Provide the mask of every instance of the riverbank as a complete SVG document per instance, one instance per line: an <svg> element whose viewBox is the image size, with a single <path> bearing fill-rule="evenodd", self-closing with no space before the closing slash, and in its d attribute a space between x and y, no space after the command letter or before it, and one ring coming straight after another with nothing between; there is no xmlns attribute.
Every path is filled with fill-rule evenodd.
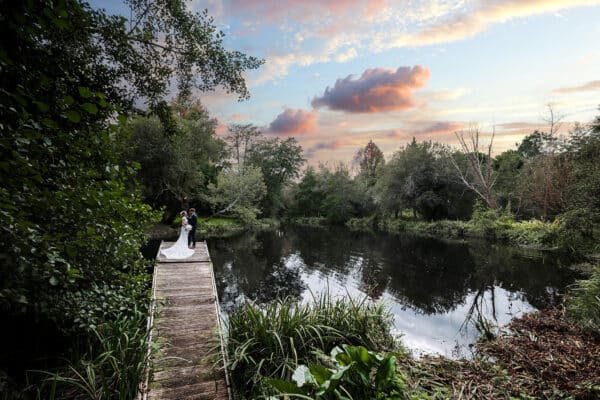
<svg viewBox="0 0 600 400"><path fill-rule="evenodd" d="M408 386L412 389L426 392L434 399L450 398L475 399L541 398L552 399L591 399L600 396L600 338L576 326L562 307L527 314L512 321L508 332L492 340L476 343L477 357L472 360L452 360L440 357L427 357L417 360L408 356L399 360L400 369L405 375Z"/></svg>
<svg viewBox="0 0 600 400"><path fill-rule="evenodd" d="M231 218L212 218L207 220L199 218L196 236L197 240L201 240L219 238L225 238L237 235L246 231L258 231L276 229L280 224L278 220L272 219L259 219L249 224L244 224L239 220ZM146 229L146 233L150 240L163 240L176 238L179 234L179 225L177 222L169 225L160 222L149 224Z"/></svg>
<svg viewBox="0 0 600 400"><path fill-rule="evenodd" d="M361 218L351 218L344 225L353 231L364 232L373 232L393 234L403 234L449 240L483 239L492 242L498 242L520 247L538 250L565 250L585 255L591 258L596 258L599 251L598 244L594 239L597 235L583 237L577 230L569 230L559 221L552 223L543 222L538 220L516 221L509 217L487 218L479 218L466 221L454 220L425 221L405 218L387 218L381 219L374 216ZM299 226L325 228L331 224L323 217L303 217L293 219L289 222Z"/></svg>
<svg viewBox="0 0 600 400"><path fill-rule="evenodd" d="M296 372L304 365L312 365L304 382L310 381L312 375L318 381L334 372L336 367L326 357L334 347L343 345L362 346L379 353L378 358L396 357L395 368L401 392L392 398L445 399L535 399L596 399L600 394L600 337L583 328L561 307L526 314L512 321L502 334L475 342L473 359L454 360L440 356L415 357L398 343L390 350L390 341L372 340L389 337L389 329L385 309L364 300L355 303L346 299L337 299L334 307L330 301L317 300L314 304L300 306L298 310L286 299L260 307L253 303L246 305L233 314L229 340L230 368L233 372L233 383L239 395L273 395L270 383L274 377L287 381L296 380ZM281 394L297 393L295 386L275 385ZM377 389L378 398L387 399L383 389ZM350 382L332 381L332 385L346 385ZM314 363L325 363L324 367L315 368ZM318 328L310 327L319 320Z"/></svg>

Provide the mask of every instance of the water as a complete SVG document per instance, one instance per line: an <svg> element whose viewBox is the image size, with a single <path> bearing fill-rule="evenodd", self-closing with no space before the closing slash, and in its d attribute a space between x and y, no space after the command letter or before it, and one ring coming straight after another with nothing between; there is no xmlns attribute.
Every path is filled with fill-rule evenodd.
<svg viewBox="0 0 600 400"><path fill-rule="evenodd" d="M436 353L451 357L470 357L470 345L477 339L477 333L468 319L479 315L501 326L523 313L555 304L563 291L577 276L568 268L569 260L556 254L535 252L481 242L451 243L432 239L355 233L343 228L310 228L286 227L272 232L249 233L233 238L208 241L215 272L222 310L226 314L247 298L261 303L282 296L293 296L299 299L310 299L311 294L327 290L336 295L367 296L385 301L389 305L394 316L394 327L402 336L402 342L416 353Z"/></svg>

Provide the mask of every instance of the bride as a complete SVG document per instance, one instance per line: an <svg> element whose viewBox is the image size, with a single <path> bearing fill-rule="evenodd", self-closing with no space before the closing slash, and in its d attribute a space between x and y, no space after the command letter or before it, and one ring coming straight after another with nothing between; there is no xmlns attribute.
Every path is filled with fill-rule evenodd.
<svg viewBox="0 0 600 400"><path fill-rule="evenodd" d="M179 237L175 244L169 248L161 250L161 252L166 258L171 259L184 259L189 257L194 254L194 250L189 248L188 247L188 227L192 228L188 223L187 218L187 214L185 210L180 213L182 219L181 224L181 228Z"/></svg>

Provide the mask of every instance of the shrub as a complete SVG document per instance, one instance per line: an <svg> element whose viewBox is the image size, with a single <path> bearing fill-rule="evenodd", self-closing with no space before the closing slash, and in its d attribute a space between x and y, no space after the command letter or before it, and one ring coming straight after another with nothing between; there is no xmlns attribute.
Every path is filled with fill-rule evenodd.
<svg viewBox="0 0 600 400"><path fill-rule="evenodd" d="M401 400L408 399L406 386L403 376L397 373L397 360L395 355L391 354L383 355L369 351L364 346L355 346L343 345L341 349L337 347L332 350L326 366L318 364L314 364L310 366L300 365L295 371L292 377L293 383L281 380L269 380L269 384L285 395L300 395L308 398L322 400L353 399L388 399Z"/></svg>
<svg viewBox="0 0 600 400"><path fill-rule="evenodd" d="M582 326L600 335L600 263L595 266L589 279L581 280L577 281L570 293L570 295L567 300L567 312Z"/></svg>
<svg viewBox="0 0 600 400"><path fill-rule="evenodd" d="M332 348L343 344L362 345L377 351L396 349L397 344L390 332L391 317L387 309L380 304L374 304L365 298L358 302L348 298L334 298L326 294L315 298L308 304L298 303L289 298L279 300L260 306L249 303L242 306L229 317L228 345L229 359L228 367L231 373L233 385L241 395L250 398L270 390L266 383L266 379L278 379L289 380L298 365L311 363L316 361L315 351L325 352Z"/></svg>
<svg viewBox="0 0 600 400"><path fill-rule="evenodd" d="M136 398L148 361L148 349L146 324L147 316L144 312L136 310L118 315L114 320L103 324L94 330L96 340L90 340L86 350L80 355L72 358L76 360L63 370L55 373L41 371L42 374L49 376L38 390L38 397L50 399L93 399L97 400L112 399L126 400Z"/></svg>

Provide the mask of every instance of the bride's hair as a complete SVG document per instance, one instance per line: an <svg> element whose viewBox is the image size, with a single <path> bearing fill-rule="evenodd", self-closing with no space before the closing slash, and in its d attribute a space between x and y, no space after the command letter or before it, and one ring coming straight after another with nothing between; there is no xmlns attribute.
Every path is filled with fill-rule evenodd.
<svg viewBox="0 0 600 400"><path fill-rule="evenodd" d="M180 214L181 217L186 216L187 216L187 212L185 211L181 211Z"/></svg>

